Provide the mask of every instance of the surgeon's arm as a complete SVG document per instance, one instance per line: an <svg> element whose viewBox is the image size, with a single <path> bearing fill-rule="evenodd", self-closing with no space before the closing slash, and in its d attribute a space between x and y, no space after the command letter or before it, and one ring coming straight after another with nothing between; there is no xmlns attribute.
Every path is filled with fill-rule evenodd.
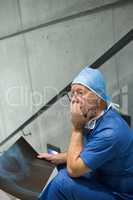
<svg viewBox="0 0 133 200"><path fill-rule="evenodd" d="M67 155L67 169L70 176L75 177L79 177L85 173L91 171L91 170L87 165L86 166L84 162L80 157L80 152L82 151L83 147L83 136L82 129L77 129L73 128L72 133L71 139Z"/></svg>

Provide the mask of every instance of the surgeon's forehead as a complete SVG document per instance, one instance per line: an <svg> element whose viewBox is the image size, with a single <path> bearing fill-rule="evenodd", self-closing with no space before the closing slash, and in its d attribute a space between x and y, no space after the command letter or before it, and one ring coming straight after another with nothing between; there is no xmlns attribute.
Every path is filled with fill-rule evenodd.
<svg viewBox="0 0 133 200"><path fill-rule="evenodd" d="M72 84L71 87L71 92L74 91L82 90L85 91L91 91L91 90L81 84Z"/></svg>

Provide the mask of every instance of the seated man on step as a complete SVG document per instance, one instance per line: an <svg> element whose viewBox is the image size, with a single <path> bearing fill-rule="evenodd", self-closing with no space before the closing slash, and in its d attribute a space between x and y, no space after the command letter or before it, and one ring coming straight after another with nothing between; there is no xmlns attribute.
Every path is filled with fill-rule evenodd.
<svg viewBox="0 0 133 200"><path fill-rule="evenodd" d="M42 159L44 158L58 165L61 164L66 164L65 168L60 169L56 177L50 182L46 188L40 195L39 200L112 200L116 200L120 199L129 200L133 199L133 134L125 121L121 117L116 110L112 107L107 94L105 81L100 71L89 67L85 67L73 81L71 88L71 103L70 107L71 113L71 120L73 127L71 132L71 138L68 150L66 153L59 153L55 155L44 153L39 153L38 158Z"/></svg>

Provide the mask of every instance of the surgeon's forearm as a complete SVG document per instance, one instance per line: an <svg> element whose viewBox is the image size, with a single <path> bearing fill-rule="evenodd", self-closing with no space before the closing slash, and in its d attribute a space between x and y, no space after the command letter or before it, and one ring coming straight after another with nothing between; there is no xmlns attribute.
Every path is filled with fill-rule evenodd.
<svg viewBox="0 0 133 200"><path fill-rule="evenodd" d="M82 129L75 129L75 127L72 131L72 134L70 143L67 155L67 168L70 173L74 170L75 171L78 166L79 168L78 164L78 160L80 157L80 152L82 151L83 145L83 136Z"/></svg>
<svg viewBox="0 0 133 200"><path fill-rule="evenodd" d="M62 163L66 163L67 161L67 152L61 152L63 153L59 153L60 159L62 162Z"/></svg>
<svg viewBox="0 0 133 200"><path fill-rule="evenodd" d="M83 148L83 136L82 129L77 129L79 130L73 129L72 134L71 140L68 151L67 156L67 170L69 175L73 177L79 177L83 175L84 173L89 172L92 170L86 165L82 159L81 160L80 154Z"/></svg>
<svg viewBox="0 0 133 200"><path fill-rule="evenodd" d="M62 164L67 162L67 152L63 152L65 153L60 153L53 155L55 154L51 155L50 160L51 162L58 165L58 164Z"/></svg>

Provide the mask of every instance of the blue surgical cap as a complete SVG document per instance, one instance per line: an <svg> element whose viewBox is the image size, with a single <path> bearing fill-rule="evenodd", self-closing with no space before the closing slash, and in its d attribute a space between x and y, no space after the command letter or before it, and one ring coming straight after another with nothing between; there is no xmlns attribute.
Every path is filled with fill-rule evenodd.
<svg viewBox="0 0 133 200"><path fill-rule="evenodd" d="M106 82L101 72L97 69L90 68L89 66L88 66L84 68L77 76L73 81L72 84L80 84L87 87L89 89L93 92L98 96L104 100L104 101L109 102L110 100L110 98L107 93L106 86Z"/></svg>

